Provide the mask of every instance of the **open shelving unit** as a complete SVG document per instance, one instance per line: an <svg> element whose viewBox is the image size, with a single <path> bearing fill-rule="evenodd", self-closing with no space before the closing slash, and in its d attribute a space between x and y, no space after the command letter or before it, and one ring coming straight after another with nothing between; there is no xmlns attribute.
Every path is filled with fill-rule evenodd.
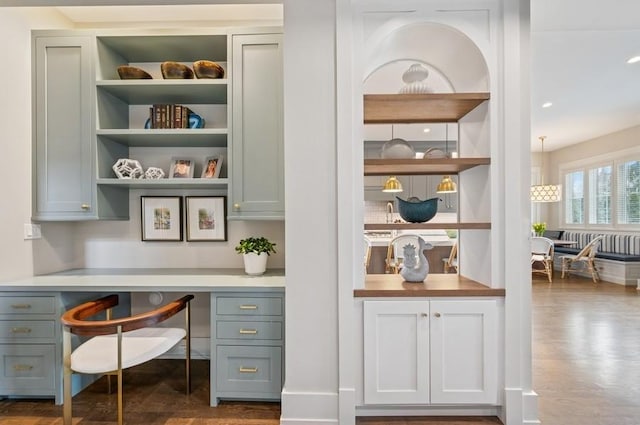
<svg viewBox="0 0 640 425"><path fill-rule="evenodd" d="M364 94L364 124L438 123L457 122L471 111L490 98L489 92L475 93L400 94ZM456 175L470 169L481 166L490 166L490 158L484 158L390 159L364 159L364 176L401 175ZM428 223L372 223L363 225L366 230L471 229L490 229L492 224L485 222Z"/></svg>

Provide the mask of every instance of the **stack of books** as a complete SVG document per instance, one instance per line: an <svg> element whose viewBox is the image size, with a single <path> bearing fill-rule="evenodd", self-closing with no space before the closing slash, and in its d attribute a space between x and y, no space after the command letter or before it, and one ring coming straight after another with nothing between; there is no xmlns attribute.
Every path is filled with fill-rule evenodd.
<svg viewBox="0 0 640 425"><path fill-rule="evenodd" d="M155 104L150 108L150 127L154 129L181 128L189 128L189 114L192 111L187 107L176 104Z"/></svg>

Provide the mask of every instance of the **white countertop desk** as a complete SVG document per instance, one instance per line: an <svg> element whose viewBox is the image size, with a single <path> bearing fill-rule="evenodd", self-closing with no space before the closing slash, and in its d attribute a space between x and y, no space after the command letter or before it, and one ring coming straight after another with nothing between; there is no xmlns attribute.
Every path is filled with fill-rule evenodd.
<svg viewBox="0 0 640 425"><path fill-rule="evenodd" d="M144 292L158 291L175 292L207 292L231 290L235 291L254 290L261 288L284 288L285 284L284 269L267 270L266 274L259 276L250 276L245 274L243 269L232 269L174 268L130 269L74 269L56 273L35 276L28 278L0 282L0 291L58 291L62 292L73 291L94 291L98 292L109 291Z"/></svg>
<svg viewBox="0 0 640 425"><path fill-rule="evenodd" d="M79 269L0 282L0 323L10 327L32 326L37 321L49 326L49 334L33 340L23 338L0 341L0 374L4 373L3 366L10 361L36 365L8 381L0 381L0 394L18 397L53 396L59 405L62 401L62 366L59 360L61 351L59 317L64 309L103 294L120 293L123 306L131 303L130 293L163 292L198 293L210 301L211 309L201 318L208 322L209 331L198 338L192 338L192 346L201 358L211 358L211 377L226 376L235 370L228 365L231 357L242 355L248 362L263 362L256 369L269 376L262 388L249 377L233 375L233 380L221 382L211 381L211 405L215 406L220 398L229 397L252 399L256 398L279 399L283 374L282 354L284 350L284 302L285 282L284 269L268 270L263 276L247 276L243 269ZM217 335L218 328L228 331L225 336L239 334L231 328L250 324L261 331L279 331L280 338L272 337L266 343L256 335L256 341ZM244 313L228 313L244 302L257 305L257 309ZM77 387L73 391L78 391L91 380ZM223 308L224 312L217 311L217 307ZM13 309L20 309L17 314Z"/></svg>

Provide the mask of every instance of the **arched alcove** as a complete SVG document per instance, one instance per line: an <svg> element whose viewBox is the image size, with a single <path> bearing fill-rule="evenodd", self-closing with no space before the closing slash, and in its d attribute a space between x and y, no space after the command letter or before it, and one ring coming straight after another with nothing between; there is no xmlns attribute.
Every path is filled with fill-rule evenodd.
<svg viewBox="0 0 640 425"><path fill-rule="evenodd" d="M402 73L414 62L422 63L431 73L426 83L434 86L436 92L489 92L489 74L486 60L478 46L466 35L458 29L440 23L424 22L404 24L389 22L381 27L366 40L366 63L364 71L365 93L370 92L368 86L380 86L372 83L382 77L375 75L382 75L389 80L390 85L396 82L402 84Z"/></svg>

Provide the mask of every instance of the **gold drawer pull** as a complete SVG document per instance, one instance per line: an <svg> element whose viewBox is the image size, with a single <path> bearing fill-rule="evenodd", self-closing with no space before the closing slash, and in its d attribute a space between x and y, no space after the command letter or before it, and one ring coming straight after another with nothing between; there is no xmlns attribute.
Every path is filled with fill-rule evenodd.
<svg viewBox="0 0 640 425"><path fill-rule="evenodd" d="M81 204L81 209L87 211L85 210L89 210L90 209L90 205L88 204Z"/></svg>
<svg viewBox="0 0 640 425"><path fill-rule="evenodd" d="M257 310L257 305L240 305L240 307L238 307L242 310Z"/></svg>
<svg viewBox="0 0 640 425"><path fill-rule="evenodd" d="M31 332L31 328L23 327L16 327L11 329L11 333L17 334L18 333L29 333Z"/></svg>
<svg viewBox="0 0 640 425"><path fill-rule="evenodd" d="M257 373L258 369L257 367L249 368L240 366L239 371L241 373Z"/></svg>
<svg viewBox="0 0 640 425"><path fill-rule="evenodd" d="M18 365L14 365L13 368L16 371L29 371L33 369L33 367L32 365L20 364L16 364Z"/></svg>
<svg viewBox="0 0 640 425"><path fill-rule="evenodd" d="M239 331L240 334L250 334L254 335L258 333L257 329L245 329L241 328Z"/></svg>
<svg viewBox="0 0 640 425"><path fill-rule="evenodd" d="M29 304L13 304L10 306L14 309L30 309L32 306Z"/></svg>

